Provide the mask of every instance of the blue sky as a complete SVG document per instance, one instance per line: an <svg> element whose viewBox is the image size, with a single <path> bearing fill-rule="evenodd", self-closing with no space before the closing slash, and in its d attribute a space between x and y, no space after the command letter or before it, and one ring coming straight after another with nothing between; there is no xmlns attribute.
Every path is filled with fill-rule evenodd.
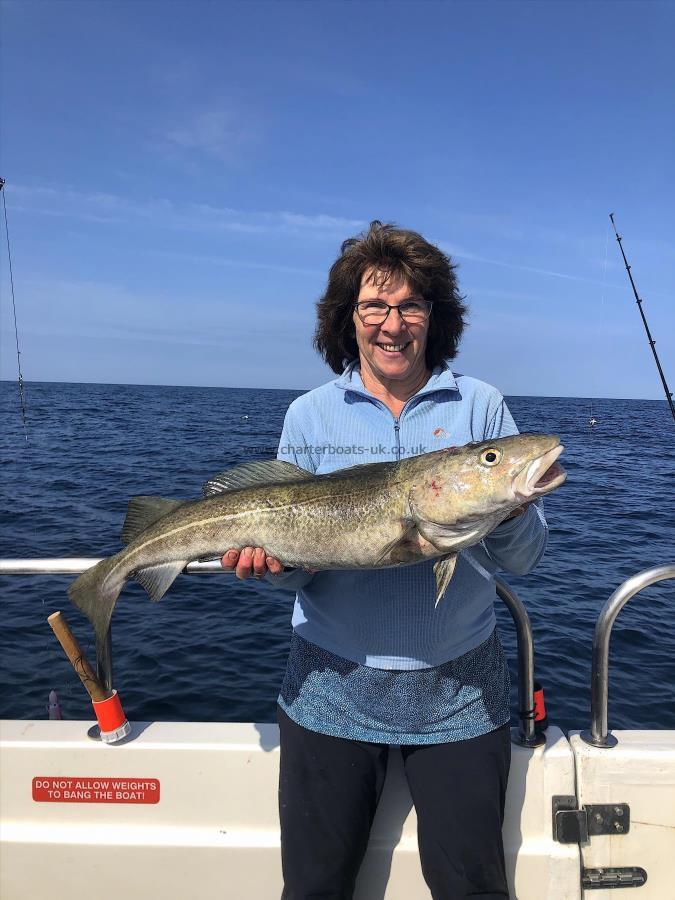
<svg viewBox="0 0 675 900"><path fill-rule="evenodd" d="M2 3L2 152L24 377L28 380L77 381L310 388L331 377L311 347L315 306L341 242L376 217L416 229L453 255L470 308L470 323L455 368L496 384L507 394L661 398L662 390L607 216L614 212L671 388L675 380L675 242L673 161L675 142L675 3L615 2L332 3L29 2ZM16 378L16 360L5 246L2 250L1 378Z"/></svg>

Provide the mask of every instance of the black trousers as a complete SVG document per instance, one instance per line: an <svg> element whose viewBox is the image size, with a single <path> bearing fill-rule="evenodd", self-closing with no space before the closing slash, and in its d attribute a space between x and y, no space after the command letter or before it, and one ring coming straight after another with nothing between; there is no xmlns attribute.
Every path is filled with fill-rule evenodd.
<svg viewBox="0 0 675 900"><path fill-rule="evenodd" d="M279 707L278 712L281 746L279 798L284 889L281 900L350 900L366 849L371 827L384 782L389 745L347 740L310 731L296 724ZM407 778L418 819L418 841L423 874L434 900L499 900L508 898L501 830L511 750L509 726L504 726L483 736L465 741L401 748Z"/></svg>

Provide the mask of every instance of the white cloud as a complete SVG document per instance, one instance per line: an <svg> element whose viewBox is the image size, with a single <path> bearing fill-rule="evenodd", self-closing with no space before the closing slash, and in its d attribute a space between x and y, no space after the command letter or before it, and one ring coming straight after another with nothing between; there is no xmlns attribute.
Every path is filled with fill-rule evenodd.
<svg viewBox="0 0 675 900"><path fill-rule="evenodd" d="M245 146L256 143L258 139L255 127L242 127L233 112L224 108L218 108L195 113L176 127L170 129L166 134L166 140L170 145L185 151L195 151L228 163L240 155L240 150Z"/></svg>
<svg viewBox="0 0 675 900"><path fill-rule="evenodd" d="M150 255L168 257L175 261L180 260L202 264L212 265L229 268L239 268L260 271L269 271L290 274L304 275L325 280L326 274L325 270L314 269L248 260L236 259L218 256L213 256L198 254L179 253L175 252L167 253L163 251L148 251Z"/></svg>
<svg viewBox="0 0 675 900"><path fill-rule="evenodd" d="M454 244L441 241L436 244L452 257L493 265L510 269L531 272L535 274L543 275L595 285L604 286L603 280L591 279L562 272L521 264L512 263L486 257L464 249Z"/></svg>
<svg viewBox="0 0 675 900"><path fill-rule="evenodd" d="M14 203L14 211L38 215L59 216L106 224L120 224L141 223L163 228L209 231L229 231L265 235L282 233L289 235L300 234L304 237L342 236L364 227L366 223L362 220L336 217L328 214L306 214L289 211L241 210L201 203L184 203L168 198L144 198L139 200L124 196L101 192L86 193L70 189L56 189L51 187L14 185L10 192L18 199Z"/></svg>

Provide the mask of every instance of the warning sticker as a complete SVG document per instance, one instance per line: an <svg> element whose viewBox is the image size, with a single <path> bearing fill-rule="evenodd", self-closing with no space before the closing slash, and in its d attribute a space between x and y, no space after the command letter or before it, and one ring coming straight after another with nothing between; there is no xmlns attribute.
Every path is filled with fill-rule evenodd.
<svg viewBox="0 0 675 900"><path fill-rule="evenodd" d="M46 776L32 778L32 797L34 801L41 802L119 803L157 804L160 798L160 783L158 779L146 778L107 778L59 777Z"/></svg>

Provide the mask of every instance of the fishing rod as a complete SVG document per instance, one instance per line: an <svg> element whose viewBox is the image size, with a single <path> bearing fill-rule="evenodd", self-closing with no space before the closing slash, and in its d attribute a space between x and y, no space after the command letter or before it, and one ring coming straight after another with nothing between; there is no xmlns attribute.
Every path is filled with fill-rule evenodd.
<svg viewBox="0 0 675 900"><path fill-rule="evenodd" d="M639 296L631 272L631 267L628 263L622 244L622 239L618 234L614 220L614 214L610 213L609 215L623 259L643 323L656 364L667 400L674 420L675 420L675 406L673 400L673 394L669 390L655 347L655 342L652 338L642 306L642 300Z"/></svg>
<svg viewBox="0 0 675 900"><path fill-rule="evenodd" d="M4 188L6 183L5 179L0 177L0 194L2 194L5 223L11 292L13 309L15 332L18 372L18 383L22 420L26 443L28 442L26 406L23 375L22 377L18 332L15 300L13 276L6 205Z"/></svg>

